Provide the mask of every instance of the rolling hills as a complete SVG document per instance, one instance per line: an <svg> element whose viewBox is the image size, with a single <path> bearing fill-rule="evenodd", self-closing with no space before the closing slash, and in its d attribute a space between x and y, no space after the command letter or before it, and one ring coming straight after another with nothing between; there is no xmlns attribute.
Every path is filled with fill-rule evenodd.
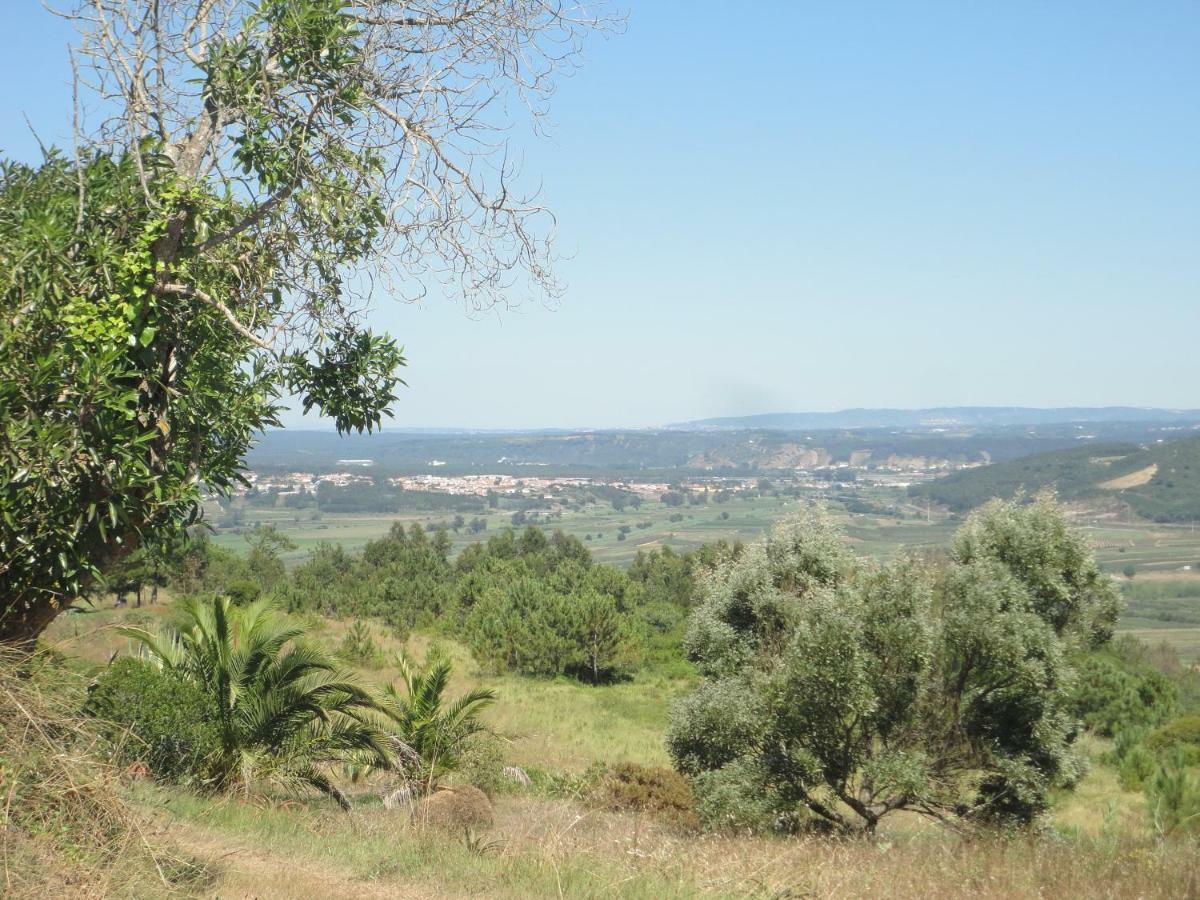
<svg viewBox="0 0 1200 900"><path fill-rule="evenodd" d="M1137 516L1157 522L1189 522L1200 518L1200 436L1156 441L1150 444L1116 443L1095 444L1036 454L959 472L910 489L911 496L936 502L956 511L970 510L995 496L1009 497L1021 490L1032 491L1053 487L1062 499L1073 501L1102 501L1116 499L1127 505Z"/></svg>
<svg viewBox="0 0 1200 900"><path fill-rule="evenodd" d="M851 409L829 412L773 413L757 415L709 418L669 426L679 430L716 430L769 429L783 430L903 428L912 429L936 429L949 427L992 428L1020 425L1042 425L1127 422L1132 423L1200 423L1200 410L1177 410L1135 407L1076 407L1056 408L967 406L912 409Z"/></svg>

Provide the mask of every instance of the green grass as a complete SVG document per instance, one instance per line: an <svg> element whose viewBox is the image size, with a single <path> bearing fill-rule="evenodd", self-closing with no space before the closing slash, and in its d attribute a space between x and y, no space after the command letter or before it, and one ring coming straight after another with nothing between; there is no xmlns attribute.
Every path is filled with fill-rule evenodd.
<svg viewBox="0 0 1200 900"><path fill-rule="evenodd" d="M913 816L898 816L885 827L879 844L679 833L633 815L602 812L574 802L526 796L501 797L496 802L496 826L472 843L463 835L433 833L410 825L404 812L383 810L376 795L385 785L358 786L354 811L347 816L321 798L299 802L259 795L218 799L141 783L126 790L135 807L151 815L182 849L206 865L205 891L216 896L296 897L538 897L621 898L830 896L915 898L929 896L1187 896L1195 844L1158 844L1149 837L1141 795L1122 790L1112 769L1096 764L1075 791L1059 794L1049 820L1055 837L964 842ZM595 687L564 679L545 680L480 673L462 644L440 640L456 665L451 695L476 684L496 688L500 699L489 712L489 724L510 738L503 751L507 762L550 772L577 772L596 762L667 763L663 742L669 703L688 683L647 674L625 683ZM60 650L100 664L123 645L114 625L163 616L163 606L146 609L109 609L63 617L53 626ZM335 647L351 623L314 619L316 638ZM390 652L402 646L386 629L372 623L373 638ZM361 671L377 684L393 677L396 669L389 665ZM404 645L414 654L423 654L433 638L418 633ZM888 528L892 540L920 535ZM1086 746L1096 760L1103 745Z"/></svg>

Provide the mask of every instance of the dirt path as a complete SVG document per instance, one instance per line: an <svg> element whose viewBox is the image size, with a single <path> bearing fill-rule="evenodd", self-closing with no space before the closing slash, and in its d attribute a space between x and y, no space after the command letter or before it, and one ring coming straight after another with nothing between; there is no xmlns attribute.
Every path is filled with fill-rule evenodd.
<svg viewBox="0 0 1200 900"><path fill-rule="evenodd" d="M170 830L179 843L210 865L217 875L217 882L202 894L206 897L223 900L332 900L387 898L391 900L425 900L439 896L425 887L394 882L382 883L362 880L346 869L282 855L250 842L235 840L216 831L192 824L179 824Z"/></svg>

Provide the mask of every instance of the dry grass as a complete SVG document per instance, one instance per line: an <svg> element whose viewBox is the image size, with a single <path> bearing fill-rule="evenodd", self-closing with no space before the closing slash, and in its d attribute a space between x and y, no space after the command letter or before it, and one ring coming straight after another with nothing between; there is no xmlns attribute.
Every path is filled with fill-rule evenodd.
<svg viewBox="0 0 1200 900"><path fill-rule="evenodd" d="M495 828L483 836L454 837L410 825L405 814L365 805L349 816L318 803L307 809L273 808L176 796L165 803L159 794L160 808L170 808L182 838L210 853L223 870L214 894L235 897L244 885L258 883L257 897L391 896L445 898L485 896L491 898L566 897L578 898L819 897L1158 898L1200 897L1200 847L1195 843L1161 844L1111 828L1093 836L1041 835L964 841L934 829L902 827L873 844L813 837L792 839L689 834L658 825L649 818L586 809L571 802L510 798L497 803Z"/></svg>
<svg viewBox="0 0 1200 900"><path fill-rule="evenodd" d="M104 762L96 738L78 723L76 713L82 693L79 683L43 659L0 655L0 796L2 800L0 856L3 866L3 895L7 897L147 897L175 893L182 884L203 879L203 870L169 851L147 833L144 820L118 797L118 773Z"/></svg>
<svg viewBox="0 0 1200 900"><path fill-rule="evenodd" d="M1099 488L1110 490L1121 490L1146 484L1152 480L1158 469L1157 464L1152 464L1144 468L1117 478L1111 479L1097 484Z"/></svg>

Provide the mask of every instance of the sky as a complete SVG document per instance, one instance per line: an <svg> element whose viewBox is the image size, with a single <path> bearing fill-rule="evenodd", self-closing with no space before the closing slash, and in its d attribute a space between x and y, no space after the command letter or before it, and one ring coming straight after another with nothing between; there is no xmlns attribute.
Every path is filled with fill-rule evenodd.
<svg viewBox="0 0 1200 900"><path fill-rule="evenodd" d="M550 138L523 142L525 173L557 215L566 295L552 309L538 303L472 319L451 299L434 297L417 306L379 297L369 321L404 343L410 366L391 427L647 427L711 416L850 408L970 405L1200 407L1200 2L760 2L746 6L705 0L628 0L625 33L590 42L584 67L561 84L552 106ZM68 139L71 105L66 47L71 35L33 0L4 0L0 61L0 154L33 160L38 152L22 116L48 141ZM324 426L295 412L284 419L293 427Z"/></svg>

